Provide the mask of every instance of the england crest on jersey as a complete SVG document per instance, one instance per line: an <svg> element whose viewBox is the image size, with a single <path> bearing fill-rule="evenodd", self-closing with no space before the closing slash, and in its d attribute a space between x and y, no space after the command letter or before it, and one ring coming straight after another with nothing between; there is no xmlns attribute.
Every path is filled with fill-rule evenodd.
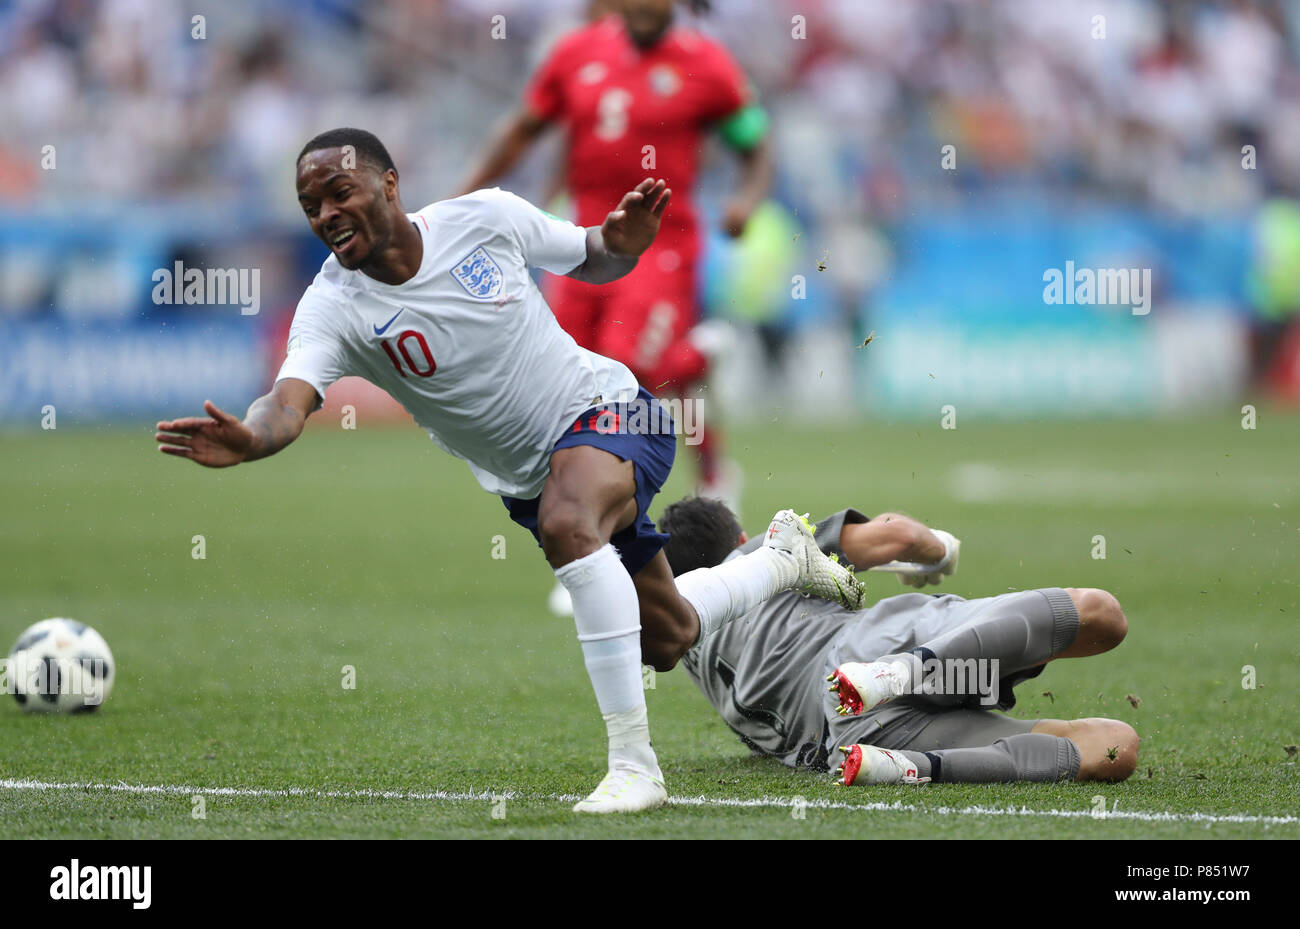
<svg viewBox="0 0 1300 929"><path fill-rule="evenodd" d="M475 298L486 300L495 298L500 294L503 284L503 271L482 247L478 247L452 269L452 273L464 288Z"/></svg>

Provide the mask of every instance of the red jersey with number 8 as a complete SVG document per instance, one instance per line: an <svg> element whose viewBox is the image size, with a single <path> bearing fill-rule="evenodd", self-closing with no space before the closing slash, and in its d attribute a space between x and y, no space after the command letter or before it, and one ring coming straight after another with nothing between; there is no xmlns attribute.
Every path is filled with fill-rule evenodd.
<svg viewBox="0 0 1300 929"><path fill-rule="evenodd" d="M600 225L624 194L647 176L667 179L674 199L664 218L655 247L673 246L689 264L696 253L696 217L691 195L706 134L716 122L748 103L747 82L729 52L719 43L690 29L673 27L651 48L641 49L631 40L619 16L611 16L562 38L535 75L526 93L527 104L541 118L563 124L568 134L566 185L576 201L576 221L583 226Z"/></svg>

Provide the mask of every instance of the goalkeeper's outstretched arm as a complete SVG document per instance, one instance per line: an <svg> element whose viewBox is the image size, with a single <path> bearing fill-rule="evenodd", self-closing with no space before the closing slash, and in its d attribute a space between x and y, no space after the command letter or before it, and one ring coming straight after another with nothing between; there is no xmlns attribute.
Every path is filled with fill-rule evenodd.
<svg viewBox="0 0 1300 929"><path fill-rule="evenodd" d="M945 558L946 546L933 532L920 522L904 515L895 513L881 513L865 523L845 524L841 532L840 548L858 571L895 561L915 562L926 564L938 563Z"/></svg>

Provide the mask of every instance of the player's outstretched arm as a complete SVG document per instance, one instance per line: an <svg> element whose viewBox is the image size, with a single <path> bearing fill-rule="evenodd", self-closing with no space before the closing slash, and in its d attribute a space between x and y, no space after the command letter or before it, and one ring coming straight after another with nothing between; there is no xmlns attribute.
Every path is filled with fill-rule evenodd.
<svg viewBox="0 0 1300 929"><path fill-rule="evenodd" d="M317 397L314 387L296 378L286 378L276 382L271 392L252 403L243 422L206 400L204 407L207 417L192 417L158 423L155 437L161 452L190 459L207 467L227 467L273 455L300 436L307 416L315 408Z"/></svg>
<svg viewBox="0 0 1300 929"><path fill-rule="evenodd" d="M939 562L945 557L946 551L944 544L931 530L915 519L897 513L881 513L865 523L844 525L841 534L840 547L850 561L859 571L894 561L914 562L927 564Z"/></svg>
<svg viewBox="0 0 1300 929"><path fill-rule="evenodd" d="M769 139L760 139L752 148L736 152L742 167L740 180L737 189L725 206L722 229L733 238L741 236L751 217L767 196L771 188L774 170Z"/></svg>
<svg viewBox="0 0 1300 929"><path fill-rule="evenodd" d="M671 198L671 191L664 180L647 178L624 196L614 211L610 212L601 226L587 228L587 259L566 276L588 283L597 284L607 283L628 274L636 265L640 255L650 247L658 232L661 218Z"/></svg>
<svg viewBox="0 0 1300 929"><path fill-rule="evenodd" d="M903 585L921 588L928 584L936 585L955 572L960 551L960 541L946 531L929 529L917 521L900 514L887 513L879 515L867 523L844 526L841 534L840 547L858 570L876 570L895 573Z"/></svg>

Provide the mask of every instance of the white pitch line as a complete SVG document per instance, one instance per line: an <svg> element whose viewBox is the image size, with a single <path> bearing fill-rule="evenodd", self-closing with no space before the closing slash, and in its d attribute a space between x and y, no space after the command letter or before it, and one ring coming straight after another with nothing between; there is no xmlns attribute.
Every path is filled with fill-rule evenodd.
<svg viewBox="0 0 1300 929"><path fill-rule="evenodd" d="M381 791L364 789L330 790L307 788L262 788L202 787L182 785L145 785L47 782L22 779L0 779L0 789L40 791L101 791L140 794L159 794L185 796L229 796L258 798L380 799L418 801L491 802L499 799L536 800L569 803L576 802L581 796L564 794L532 794L516 791ZM1026 807L995 807L982 805L925 807L899 801L855 803L810 798L802 803L804 808L856 812L898 812L950 816L1051 817L1069 819L1100 819L1154 822L1225 823L1253 823L1269 825L1300 825L1300 816L1277 816L1250 814L1218 814L1107 810L1104 816L1097 816L1090 810L1035 809ZM793 808L796 800L770 797L745 799L697 796L693 797L670 797L668 803L675 806L741 808Z"/></svg>

